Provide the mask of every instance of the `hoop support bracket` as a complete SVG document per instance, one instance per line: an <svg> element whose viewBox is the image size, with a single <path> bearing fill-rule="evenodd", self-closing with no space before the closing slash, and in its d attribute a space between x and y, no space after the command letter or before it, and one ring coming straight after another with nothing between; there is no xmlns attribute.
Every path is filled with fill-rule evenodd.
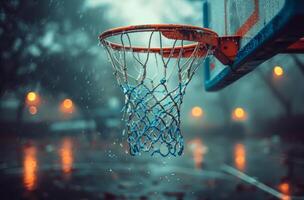
<svg viewBox="0 0 304 200"><path fill-rule="evenodd" d="M215 49L214 55L219 61L225 65L229 65L233 64L233 62L238 52L240 46L240 42L241 36L222 36L224 37L219 37L218 40L219 43L218 48Z"/></svg>

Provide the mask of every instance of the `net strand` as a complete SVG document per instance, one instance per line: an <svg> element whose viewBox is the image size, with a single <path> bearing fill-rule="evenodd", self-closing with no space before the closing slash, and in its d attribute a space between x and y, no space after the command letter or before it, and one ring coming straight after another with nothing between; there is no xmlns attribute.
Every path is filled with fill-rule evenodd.
<svg viewBox="0 0 304 200"><path fill-rule="evenodd" d="M150 152L152 155L159 154L164 157L170 155L176 156L182 154L184 147L184 140L180 130L181 116L180 108L183 102L183 97L185 94L186 88L201 63L209 55L210 51L207 46L203 46L198 42L188 58L183 58L184 50L184 40L180 40L180 48L176 58L175 56L176 52L177 39L173 40L169 53L166 47L166 57L164 53L163 35L159 31L158 38L160 51L151 58L152 51L150 51L155 31L151 31L148 41L148 51L135 53L132 49L133 47L131 33L122 33L120 36L120 41L122 45L122 49L113 49L107 42L102 41L113 67L115 76L125 96L125 104L123 108L123 118L125 121L125 131L127 134L127 140L129 144L129 151L131 155L138 155L142 152ZM199 54L200 48L206 48L208 53L202 58ZM127 57L133 58L134 63L129 63ZM151 69L155 67L156 71L148 76ZM171 85L176 80L178 84L172 88ZM175 58L175 62L170 65L172 59ZM132 75L132 71L138 74L136 76ZM164 70L161 73L161 64ZM127 37L127 43L123 40Z"/></svg>

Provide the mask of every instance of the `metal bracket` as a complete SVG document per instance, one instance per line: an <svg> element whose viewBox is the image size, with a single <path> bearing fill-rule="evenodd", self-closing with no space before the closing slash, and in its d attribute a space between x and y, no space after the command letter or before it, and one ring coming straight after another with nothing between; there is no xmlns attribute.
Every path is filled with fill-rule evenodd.
<svg viewBox="0 0 304 200"><path fill-rule="evenodd" d="M219 44L217 48L215 50L214 55L221 63L225 65L229 65L233 64L233 62L237 54L240 47L240 42L241 36L222 36L224 37L219 37Z"/></svg>

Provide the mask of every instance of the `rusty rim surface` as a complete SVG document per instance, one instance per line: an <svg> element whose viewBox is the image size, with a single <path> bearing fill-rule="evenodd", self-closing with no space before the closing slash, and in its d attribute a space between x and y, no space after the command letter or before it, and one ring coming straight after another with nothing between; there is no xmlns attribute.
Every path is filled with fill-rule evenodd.
<svg viewBox="0 0 304 200"><path fill-rule="evenodd" d="M116 50L125 50L129 51L146 53L149 52L155 53L175 51L179 51L182 49L186 51L190 51L197 47L198 43L203 45L207 45L213 48L217 47L218 43L218 37L217 33L209 29L195 26L174 24L150 24L148 25L140 25L120 27L108 30L104 32L99 36L99 40L104 44ZM161 32L163 36L169 39L193 41L195 43L181 46L169 47L156 47L150 48L152 47L130 46L124 46L123 44L111 42L108 39L113 36L116 36L131 33L135 33L138 32Z"/></svg>

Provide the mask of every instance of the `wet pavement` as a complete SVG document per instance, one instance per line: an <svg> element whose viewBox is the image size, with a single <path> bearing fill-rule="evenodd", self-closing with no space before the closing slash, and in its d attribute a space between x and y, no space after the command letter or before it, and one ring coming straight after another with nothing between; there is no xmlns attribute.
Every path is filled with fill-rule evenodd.
<svg viewBox="0 0 304 200"><path fill-rule="evenodd" d="M59 134L35 138L8 136L2 138L0 155L1 195L4 199L104 199L108 200L133 199L175 199L179 200L186 199L204 200L221 199L297 199L289 196L304 196L304 152L302 144L283 142L277 137L267 138L246 138L242 140L229 140L223 137L211 137L204 136L188 138L185 151L183 156L164 158L157 156L143 155L135 157L129 155L127 145L120 136L104 138L100 133L80 133L78 134L63 135Z"/></svg>

